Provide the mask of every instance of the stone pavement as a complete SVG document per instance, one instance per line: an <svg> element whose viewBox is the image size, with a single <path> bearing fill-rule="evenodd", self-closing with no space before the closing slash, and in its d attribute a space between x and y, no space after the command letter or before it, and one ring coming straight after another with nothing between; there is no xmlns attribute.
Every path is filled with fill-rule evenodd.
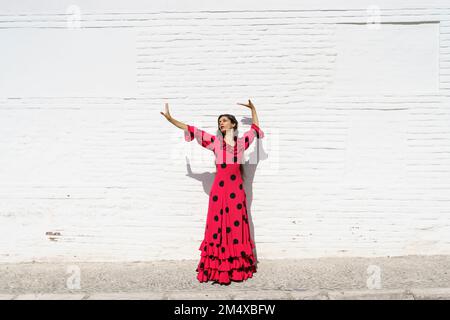
<svg viewBox="0 0 450 320"><path fill-rule="evenodd" d="M114 263L110 262L44 262L0 264L0 299L48 299L195 299L239 300L244 299L450 299L450 256L412 256L365 258L360 257L340 258L264 260L258 261L258 271L249 280L242 282L233 282L229 285L221 285L213 282L201 283L197 282L195 270L198 260L163 260L159 261Z"/></svg>

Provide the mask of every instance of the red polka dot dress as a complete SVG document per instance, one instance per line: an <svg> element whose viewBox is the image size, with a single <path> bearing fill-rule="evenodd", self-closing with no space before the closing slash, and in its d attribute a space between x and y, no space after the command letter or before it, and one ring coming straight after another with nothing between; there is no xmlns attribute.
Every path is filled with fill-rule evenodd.
<svg viewBox="0 0 450 320"><path fill-rule="evenodd" d="M201 146L214 152L216 165L216 175L209 196L209 202L204 237L200 245L201 256L196 270L198 282L216 281L222 284L227 284L233 281L242 281L252 277L256 270L256 263L253 251L255 245L250 233L247 209L246 194L239 166L243 163L243 152L249 147L255 138L264 138L264 133L257 125L252 124L250 129L241 137L234 136L234 147L225 142L220 131L216 137L194 126L189 125L184 137L187 142L196 139Z"/></svg>

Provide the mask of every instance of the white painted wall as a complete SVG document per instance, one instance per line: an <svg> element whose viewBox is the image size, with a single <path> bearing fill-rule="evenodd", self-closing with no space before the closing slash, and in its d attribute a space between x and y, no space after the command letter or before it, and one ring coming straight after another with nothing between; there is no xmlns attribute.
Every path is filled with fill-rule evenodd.
<svg viewBox="0 0 450 320"><path fill-rule="evenodd" d="M203 237L208 201L207 191L214 169L212 154L193 142L185 143L182 131L167 123L159 113L167 100L175 118L213 132L218 114L227 112L247 121L241 124L242 131L249 128L249 110L235 104L251 98L258 110L260 125L266 135L261 142L262 152L250 190L252 233L256 243L258 258L298 258L340 256L374 256L420 254L450 254L450 6L444 1L264 1L230 2L192 1L185 3L170 1L0 1L0 262L60 260L99 260L110 261L199 258L198 246Z"/></svg>

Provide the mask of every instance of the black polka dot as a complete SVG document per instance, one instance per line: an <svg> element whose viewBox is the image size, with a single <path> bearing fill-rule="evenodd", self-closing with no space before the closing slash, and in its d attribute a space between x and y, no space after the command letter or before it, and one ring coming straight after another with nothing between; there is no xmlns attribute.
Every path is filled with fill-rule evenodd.
<svg viewBox="0 0 450 320"><path fill-rule="evenodd" d="M231 180L235 180L236 179L236 175L233 174L230 176Z"/></svg>
<svg viewBox="0 0 450 320"><path fill-rule="evenodd" d="M226 168L226 164L224 163L222 163L221 166L222 168Z"/></svg>
<svg viewBox="0 0 450 320"><path fill-rule="evenodd" d="M240 224L238 220L236 220L235 219L234 224L236 227L240 225L238 224Z"/></svg>
<svg viewBox="0 0 450 320"><path fill-rule="evenodd" d="M220 214L223 215L223 209L220 209Z"/></svg>
<svg viewBox="0 0 450 320"><path fill-rule="evenodd" d="M243 187L241 183L239 186L239 189L241 189L241 191Z"/></svg>
<svg viewBox="0 0 450 320"><path fill-rule="evenodd" d="M204 247L204 251L206 251L207 250L207 246L205 245Z"/></svg>
<svg viewBox="0 0 450 320"><path fill-rule="evenodd" d="M219 186L222 187L224 186L224 181L223 180L219 182Z"/></svg>
<svg viewBox="0 0 450 320"><path fill-rule="evenodd" d="M222 254L223 253L225 252L225 248L223 246L221 249Z"/></svg>
<svg viewBox="0 0 450 320"><path fill-rule="evenodd" d="M234 159L233 157L235 164L238 160L237 156L234 156Z"/></svg>
<svg viewBox="0 0 450 320"><path fill-rule="evenodd" d="M237 204L237 209L241 209L242 208L242 204L240 203Z"/></svg>
<svg viewBox="0 0 450 320"><path fill-rule="evenodd" d="M219 226L217 233L221 233L221 228Z"/></svg>
<svg viewBox="0 0 450 320"><path fill-rule="evenodd" d="M214 137L211 137L211 142L214 142Z"/></svg>
<svg viewBox="0 0 450 320"><path fill-rule="evenodd" d="M231 193L230 196L230 198L234 199L235 197L235 193Z"/></svg>
<svg viewBox="0 0 450 320"><path fill-rule="evenodd" d="M203 261L200 265L200 269L201 267L203 270L204 266L204 264Z"/></svg>
<svg viewBox="0 0 450 320"><path fill-rule="evenodd" d="M213 197L213 201L217 201L218 200L218 196L216 195L214 196Z"/></svg>
<svg viewBox="0 0 450 320"><path fill-rule="evenodd" d="M212 246L215 244L212 242L210 242L209 245Z"/></svg>
<svg viewBox="0 0 450 320"><path fill-rule="evenodd" d="M241 251L241 256L244 257L245 257L245 251Z"/></svg>
<svg viewBox="0 0 450 320"><path fill-rule="evenodd" d="M213 235L214 240L215 239L217 239L217 234L215 232Z"/></svg>
<svg viewBox="0 0 450 320"><path fill-rule="evenodd" d="M208 271L206 270L203 271L204 275L208 275Z"/></svg>
<svg viewBox="0 0 450 320"><path fill-rule="evenodd" d="M229 257L228 260L231 264L233 261L233 257Z"/></svg>
<svg viewBox="0 0 450 320"><path fill-rule="evenodd" d="M220 220L219 219L219 218L216 214L214 217L215 222L216 221Z"/></svg>
<svg viewBox="0 0 450 320"><path fill-rule="evenodd" d="M234 244L238 244L239 243L238 239L234 239L233 242Z"/></svg>
<svg viewBox="0 0 450 320"><path fill-rule="evenodd" d="M220 245L221 244L216 244L217 249Z"/></svg>
<svg viewBox="0 0 450 320"><path fill-rule="evenodd" d="M249 262L251 264L253 264L253 261L250 257Z"/></svg>
<svg viewBox="0 0 450 320"><path fill-rule="evenodd" d="M226 232L229 233L231 232L231 228L230 227L226 227Z"/></svg>
<svg viewBox="0 0 450 320"><path fill-rule="evenodd" d="M229 211L229 208L227 206L225 209L226 213L230 212Z"/></svg>

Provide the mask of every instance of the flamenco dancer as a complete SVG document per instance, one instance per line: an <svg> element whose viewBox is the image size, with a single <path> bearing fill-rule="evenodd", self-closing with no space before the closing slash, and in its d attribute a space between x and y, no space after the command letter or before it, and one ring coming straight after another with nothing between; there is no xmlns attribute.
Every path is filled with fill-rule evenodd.
<svg viewBox="0 0 450 320"><path fill-rule="evenodd" d="M238 122L232 114L220 114L217 121L218 128L217 135L210 134L192 125L188 125L175 119L170 115L168 103L165 104L165 112L160 112L167 120L177 127L183 130L185 141L189 142L195 139L201 146L213 152L215 157L216 173L210 193L204 238L200 245L201 257L196 269L198 282L214 281L212 283L229 284L233 281L243 281L252 277L256 270L256 263L253 251L255 244L251 237L248 219L246 196L242 175L242 167L244 151L251 145L255 138L263 138L264 134L259 125L256 109L252 102L248 99L248 103L237 103L250 109L252 113L252 124L249 130L241 137L237 137Z"/></svg>

